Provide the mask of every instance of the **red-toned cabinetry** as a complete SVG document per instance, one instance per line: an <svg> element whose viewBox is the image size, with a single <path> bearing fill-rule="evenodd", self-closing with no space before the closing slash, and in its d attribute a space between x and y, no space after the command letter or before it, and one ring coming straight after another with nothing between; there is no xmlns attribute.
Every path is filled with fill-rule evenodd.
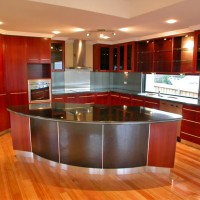
<svg viewBox="0 0 200 200"><path fill-rule="evenodd" d="M111 64L112 66L111 59L111 47L110 45L96 44L94 45L93 46L93 71L107 71L111 70Z"/></svg>
<svg viewBox="0 0 200 200"><path fill-rule="evenodd" d="M134 94L131 98L131 106L144 106L144 97L140 96L136 96Z"/></svg>
<svg viewBox="0 0 200 200"><path fill-rule="evenodd" d="M95 94L84 93L86 94L82 94L78 95L77 101L78 103L93 104L95 103Z"/></svg>
<svg viewBox="0 0 200 200"><path fill-rule="evenodd" d="M16 36L4 36L5 38L5 58L6 74L7 94L7 101L8 105L28 104L28 91L27 74L26 53L26 37Z"/></svg>
<svg viewBox="0 0 200 200"><path fill-rule="evenodd" d="M110 96L109 92L103 92L101 93L96 93L95 102L96 104L105 105L109 105L110 103Z"/></svg>
<svg viewBox="0 0 200 200"><path fill-rule="evenodd" d="M6 111L7 103L6 86L6 76L4 58L4 36L2 35L0 35L0 114L0 132L1 132L10 128L9 114L7 110Z"/></svg>
<svg viewBox="0 0 200 200"><path fill-rule="evenodd" d="M158 99L154 99L146 97L144 99L144 107L152 108L157 109L159 109L160 105L160 100Z"/></svg>
<svg viewBox="0 0 200 200"><path fill-rule="evenodd" d="M51 63L51 42L50 38L46 38L32 37L27 37L27 62L30 63Z"/></svg>
<svg viewBox="0 0 200 200"><path fill-rule="evenodd" d="M181 136L180 134L181 139L182 139L198 144L200 144L200 107L198 106L183 105L182 114L183 117L181 127Z"/></svg>

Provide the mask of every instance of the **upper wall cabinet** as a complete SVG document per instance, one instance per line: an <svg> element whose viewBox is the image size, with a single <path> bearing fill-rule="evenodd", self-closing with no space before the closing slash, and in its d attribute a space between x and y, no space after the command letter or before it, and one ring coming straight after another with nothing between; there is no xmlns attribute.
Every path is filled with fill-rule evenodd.
<svg viewBox="0 0 200 200"><path fill-rule="evenodd" d="M111 50L110 45L96 44L94 45L93 46L93 70L96 71L109 71L111 68Z"/></svg>
<svg viewBox="0 0 200 200"><path fill-rule="evenodd" d="M153 68L153 62L154 46L154 41L152 40L146 40L148 41L143 41L137 42L136 46L137 56L137 71L142 72L150 72L154 71Z"/></svg>
<svg viewBox="0 0 200 200"><path fill-rule="evenodd" d="M154 51L153 68L153 72L171 72L172 68L172 38L162 38L154 40Z"/></svg>
<svg viewBox="0 0 200 200"><path fill-rule="evenodd" d="M196 31L194 33L194 53L193 60L194 72L200 73L200 30Z"/></svg>
<svg viewBox="0 0 200 200"><path fill-rule="evenodd" d="M27 72L26 53L26 37L16 36L6 36L8 35L4 36L5 40L5 56L6 72L7 92L10 93L27 92L28 87L27 82Z"/></svg>
<svg viewBox="0 0 200 200"><path fill-rule="evenodd" d="M172 72L190 73L194 71L193 64L194 45L194 35L193 33L190 33L179 36L175 36L174 38L173 51L173 65Z"/></svg>
<svg viewBox="0 0 200 200"><path fill-rule="evenodd" d="M28 37L27 40L27 62L30 63L51 63L51 40L48 38L42 38L32 37Z"/></svg>
<svg viewBox="0 0 200 200"><path fill-rule="evenodd" d="M93 46L93 57L94 71L134 71L134 52L135 54L134 47L134 42L130 42L130 43L121 44L113 45L107 45L97 44Z"/></svg>
<svg viewBox="0 0 200 200"><path fill-rule="evenodd" d="M65 41L52 40L51 43L51 67L52 71L64 71L65 67Z"/></svg>
<svg viewBox="0 0 200 200"><path fill-rule="evenodd" d="M3 35L0 35L0 94L5 94L6 92L6 87L5 76L5 72L4 57L4 44Z"/></svg>
<svg viewBox="0 0 200 200"><path fill-rule="evenodd" d="M161 38L156 39L149 41L143 41L137 42L137 71L141 72L150 73L148 72L165 73L191 73L194 71L193 68L193 53L194 37L192 33L187 33L189 34L185 34L171 37Z"/></svg>

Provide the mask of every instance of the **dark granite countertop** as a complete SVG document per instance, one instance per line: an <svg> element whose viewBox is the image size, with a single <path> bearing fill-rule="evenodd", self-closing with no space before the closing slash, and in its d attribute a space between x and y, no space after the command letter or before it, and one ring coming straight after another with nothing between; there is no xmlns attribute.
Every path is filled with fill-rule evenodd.
<svg viewBox="0 0 200 200"><path fill-rule="evenodd" d="M17 113L18 114L36 118L40 118L45 119L57 121L79 122L88 123L113 124L113 123L117 124L126 123L151 123L171 121L175 121L183 119L181 115L174 114L153 109L142 107L117 106L111 106L88 104L75 104L53 103L43 103L41 104L32 104L20 106L13 106L8 108L8 111Z"/></svg>

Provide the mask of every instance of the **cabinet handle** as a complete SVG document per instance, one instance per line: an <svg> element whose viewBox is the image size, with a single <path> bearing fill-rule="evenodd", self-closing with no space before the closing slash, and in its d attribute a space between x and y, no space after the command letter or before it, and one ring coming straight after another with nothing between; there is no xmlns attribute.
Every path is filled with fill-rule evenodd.
<svg viewBox="0 0 200 200"><path fill-rule="evenodd" d="M195 121L186 119L183 119L183 121L186 121L198 124L200 124L200 122Z"/></svg>
<svg viewBox="0 0 200 200"><path fill-rule="evenodd" d="M195 110L191 109L183 108L183 110L187 110L188 111L200 113L200 111Z"/></svg>
<svg viewBox="0 0 200 200"><path fill-rule="evenodd" d="M27 92L13 92L15 93L10 93L11 95L16 94L27 94Z"/></svg>
<svg viewBox="0 0 200 200"><path fill-rule="evenodd" d="M60 100L64 98L62 98L53 98L56 100Z"/></svg>

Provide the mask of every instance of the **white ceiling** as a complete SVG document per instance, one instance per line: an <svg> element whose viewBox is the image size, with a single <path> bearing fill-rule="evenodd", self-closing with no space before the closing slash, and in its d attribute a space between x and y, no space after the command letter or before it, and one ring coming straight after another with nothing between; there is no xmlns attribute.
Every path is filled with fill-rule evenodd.
<svg viewBox="0 0 200 200"><path fill-rule="evenodd" d="M200 4L200 0L128 0L55 0L0 0L0 19L3 23L0 27L0 32L6 34L12 34L29 35L55 37L51 34L53 30L58 30L62 33L56 36L65 39L82 39L99 41L99 38L87 37L86 33L91 30L102 29L114 30L117 34L116 36L100 42L109 43L116 43L128 41L145 39L178 33L192 31L196 29L200 29L199 13ZM172 18L179 20L176 24L166 24L165 20ZM124 32L119 30L121 28L128 28L128 31Z"/></svg>

